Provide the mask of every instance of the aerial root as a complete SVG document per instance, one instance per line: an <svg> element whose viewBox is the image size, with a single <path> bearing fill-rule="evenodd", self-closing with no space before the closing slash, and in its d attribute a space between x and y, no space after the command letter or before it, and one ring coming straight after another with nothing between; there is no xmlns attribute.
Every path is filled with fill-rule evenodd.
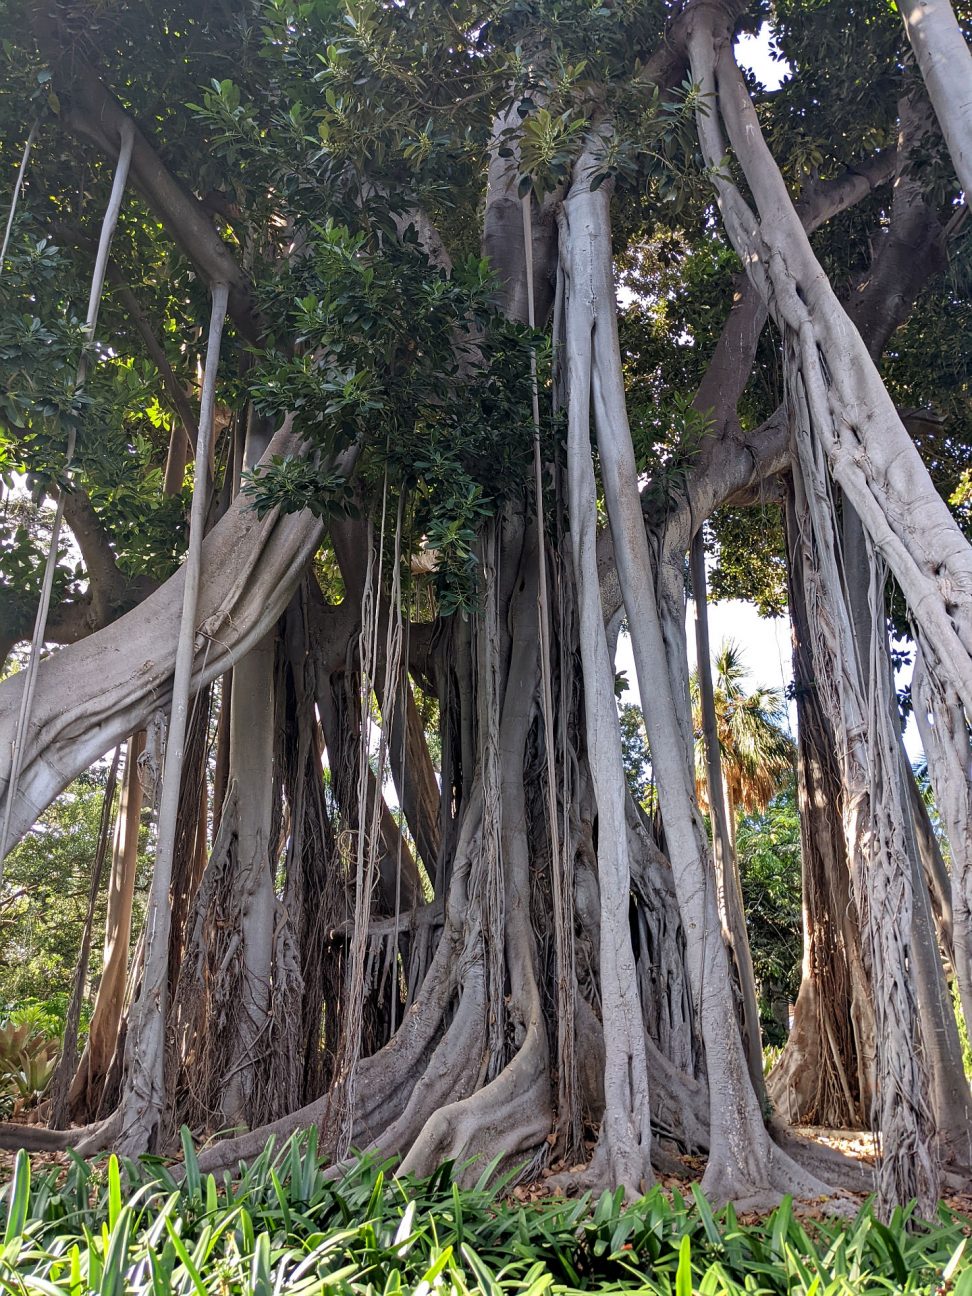
<svg viewBox="0 0 972 1296"><path fill-rule="evenodd" d="M795 1162L808 1172L826 1181L834 1187L854 1192L872 1192L875 1187L874 1167L835 1149L814 1142L803 1137L776 1117L768 1122L768 1130L775 1144Z"/></svg>
<svg viewBox="0 0 972 1296"><path fill-rule="evenodd" d="M427 1174L445 1159L462 1160L465 1164L458 1168L460 1176L478 1176L485 1164L499 1157L508 1158L540 1146L549 1134L552 1124L547 1078L543 1070L535 1065L534 1054L544 1052L529 1040L494 1081L465 1098L441 1108L431 1114L402 1162L401 1173Z"/></svg>

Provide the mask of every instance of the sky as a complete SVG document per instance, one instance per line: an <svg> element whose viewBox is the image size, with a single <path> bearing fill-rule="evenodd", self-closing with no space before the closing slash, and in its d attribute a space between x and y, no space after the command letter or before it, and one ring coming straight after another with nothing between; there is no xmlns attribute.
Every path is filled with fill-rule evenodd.
<svg viewBox="0 0 972 1296"><path fill-rule="evenodd" d="M790 71L790 65L783 61L777 61L771 56L769 24L764 23L756 35L743 35L736 43L735 50L738 63L743 67L752 72L765 87L770 90L778 88Z"/></svg>

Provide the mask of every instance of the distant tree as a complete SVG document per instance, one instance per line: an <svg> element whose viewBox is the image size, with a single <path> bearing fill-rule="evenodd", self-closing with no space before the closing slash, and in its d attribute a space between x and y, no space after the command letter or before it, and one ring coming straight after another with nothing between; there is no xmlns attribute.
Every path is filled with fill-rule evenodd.
<svg viewBox="0 0 972 1296"><path fill-rule="evenodd" d="M728 639L719 646L714 663L714 693L730 836L735 840L738 813L758 814L765 811L793 769L793 741L785 729L786 706L782 691L771 687L759 686L749 691L744 687L749 675L740 645ZM692 673L691 686L695 740L696 791L703 809L708 810L704 744L702 733L701 701L697 671Z"/></svg>
<svg viewBox="0 0 972 1296"><path fill-rule="evenodd" d="M787 1008L799 989L802 948L801 911L801 853L799 817L796 804L795 780L791 777L780 792L762 809L741 815L737 832L736 843L754 970L760 994L760 1018L765 1040L771 1044L783 1044L788 1029Z"/></svg>

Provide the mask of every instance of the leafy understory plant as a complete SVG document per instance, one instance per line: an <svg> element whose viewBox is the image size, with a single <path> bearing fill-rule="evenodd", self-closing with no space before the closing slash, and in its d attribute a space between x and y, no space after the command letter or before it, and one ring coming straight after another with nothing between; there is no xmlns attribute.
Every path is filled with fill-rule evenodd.
<svg viewBox="0 0 972 1296"><path fill-rule="evenodd" d="M915 1229L910 1210L900 1210L883 1226L865 1203L854 1219L799 1219L789 1198L763 1220L740 1219L730 1206L715 1213L696 1185L688 1196L656 1188L628 1207L620 1190L572 1200L552 1197L522 1203L508 1193L514 1174L497 1177L495 1165L487 1166L474 1186L460 1190L448 1161L426 1178L394 1178L391 1165L363 1156L339 1170L321 1163L314 1129L277 1148L270 1141L258 1158L221 1181L201 1172L188 1133L183 1131L184 1173L178 1182L166 1166L111 1157L102 1168L73 1155L66 1171L55 1167L32 1175L29 1158L21 1151L0 1200L0 1287L9 1292L146 1294L271 1293L451 1293L638 1292L682 1296L751 1292L804 1295L948 1291L960 1296L972 1294L972 1269L966 1260L970 1222L942 1206L937 1222Z"/></svg>
<svg viewBox="0 0 972 1296"><path fill-rule="evenodd" d="M60 1050L58 1039L35 1027L29 1021L18 1024L8 1021L0 1026L0 1108L8 1113L43 1095L49 1084Z"/></svg>

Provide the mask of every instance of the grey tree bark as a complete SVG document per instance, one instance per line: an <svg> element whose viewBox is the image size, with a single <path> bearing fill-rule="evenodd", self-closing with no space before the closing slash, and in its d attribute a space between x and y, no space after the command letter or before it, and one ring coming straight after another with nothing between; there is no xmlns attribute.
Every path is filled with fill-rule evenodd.
<svg viewBox="0 0 972 1296"><path fill-rule="evenodd" d="M684 693L684 707L688 707L683 620L678 641L666 645L657 605L625 404L618 343L610 239L610 184L590 188L598 169L596 139L579 158L565 203L561 235L561 256L568 281L567 358L575 436L587 433L588 402L593 401L602 475L620 582L628 617L654 771L658 782L666 841L687 942L686 957L689 979L704 1045L710 1097L710 1158L702 1184L715 1200L765 1200L779 1191L819 1192L823 1187L770 1142L748 1071L732 1000L726 950L722 940L712 866L694 793L689 739L676 707L675 692ZM572 499L572 526L577 526L575 509L593 506L593 478L589 495ZM670 687L658 688L658 676L670 683Z"/></svg>
<svg viewBox="0 0 972 1296"><path fill-rule="evenodd" d="M972 191L972 55L949 0L900 0L898 7L961 184L967 198Z"/></svg>
<svg viewBox="0 0 972 1296"><path fill-rule="evenodd" d="M751 1083L760 1100L764 1097L762 1042L755 977L748 937L735 840L733 809L728 803L722 772L722 759L714 697L707 609L707 594L703 537L701 528L692 540L690 562L695 609L697 668L700 690L714 865L717 873L721 912L728 946L731 952L742 1003L742 1029Z"/></svg>
<svg viewBox="0 0 972 1296"><path fill-rule="evenodd" d="M221 338L228 297L228 285L218 284L214 287L199 424L199 442L195 465L189 551L186 562L182 613L174 665L171 716L167 734L155 864L149 900L141 987L130 1016L126 1055L126 1075L121 1103L111 1119L111 1128L118 1130L117 1146L132 1155L154 1148L164 1102L165 1027L167 1018L170 890L185 737L190 698L202 564L209 456Z"/></svg>

